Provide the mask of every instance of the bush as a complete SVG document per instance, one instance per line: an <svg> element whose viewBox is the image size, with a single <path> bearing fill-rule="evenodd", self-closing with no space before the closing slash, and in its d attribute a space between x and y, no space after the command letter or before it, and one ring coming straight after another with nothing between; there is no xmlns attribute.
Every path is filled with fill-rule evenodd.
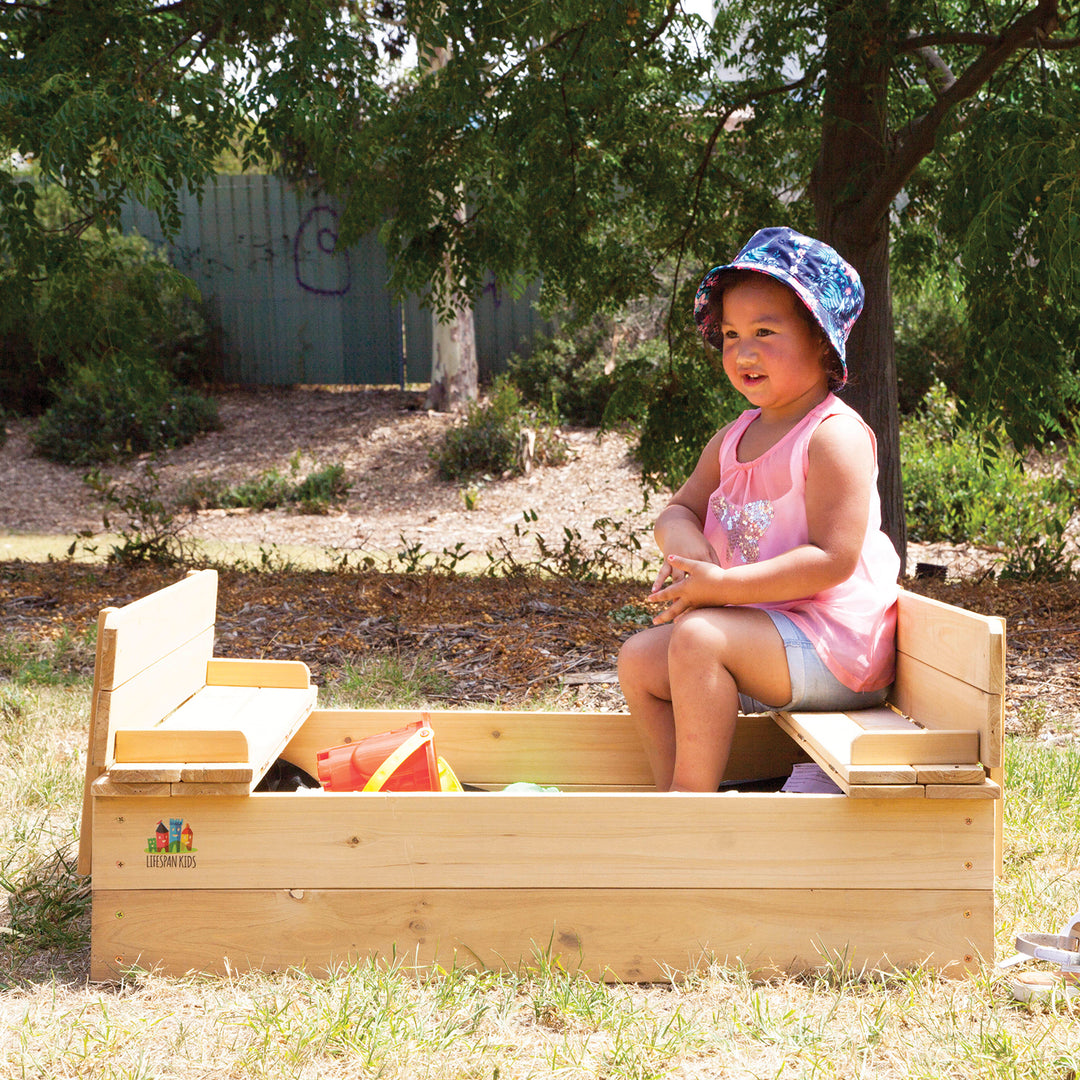
<svg viewBox="0 0 1080 1080"><path fill-rule="evenodd" d="M605 409L616 385L614 370L617 361L604 348L609 335L597 327L591 327L572 336L538 341L531 355L524 357L513 355L508 362L507 380L516 387L525 401L548 411L562 422L592 427L601 426Z"/></svg>
<svg viewBox="0 0 1080 1080"><path fill-rule="evenodd" d="M630 424L638 434L633 453L641 466L643 484L654 489L662 487L677 488L690 475L712 435L741 412L745 404L704 351L704 346L695 341L688 352L669 356L666 345L660 341L643 342L615 368L616 387L605 412L604 425Z"/></svg>
<svg viewBox="0 0 1080 1080"><path fill-rule="evenodd" d="M901 455L908 536L915 541L967 542L1000 548L1005 556L1004 574L1046 580L1070 574L1072 561L1066 554L1066 533L1075 503L1079 471L1074 464L1043 476L1032 473L1012 447L999 437L993 454L989 440L982 440L962 423L954 403L943 384L934 384L921 409L901 424Z"/></svg>
<svg viewBox="0 0 1080 1080"><path fill-rule="evenodd" d="M0 272L0 343L5 359L0 376L0 404L24 414L39 415L55 401L60 389L79 369L121 354L141 360L152 359L178 382L188 384L207 382L215 363L212 334L201 312L201 301L193 284L163 261L141 237L109 234L105 239L85 238L73 243L71 257L39 284L16 280L12 272Z"/></svg>
<svg viewBox="0 0 1080 1080"><path fill-rule="evenodd" d="M45 412L32 436L38 454L61 464L89 465L122 459L142 452L157 451L189 442L199 433L221 427L215 402L181 386L152 360L116 352L108 357L74 367L67 383L58 390L55 403Z"/></svg>
<svg viewBox="0 0 1080 1080"><path fill-rule="evenodd" d="M525 408L519 391L504 375L495 379L486 401L470 404L463 423L447 430L439 449L432 454L439 478L446 480L464 479L480 475L520 475L532 459L540 463L559 464L566 460L566 449L555 431L536 413Z"/></svg>
<svg viewBox="0 0 1080 1080"><path fill-rule="evenodd" d="M897 294L894 302L895 324L895 356L897 372L899 406L901 414L908 415L918 410L936 382L942 382L951 396L965 396L963 371L966 345L965 312L963 303L943 286L928 286L912 298Z"/></svg>

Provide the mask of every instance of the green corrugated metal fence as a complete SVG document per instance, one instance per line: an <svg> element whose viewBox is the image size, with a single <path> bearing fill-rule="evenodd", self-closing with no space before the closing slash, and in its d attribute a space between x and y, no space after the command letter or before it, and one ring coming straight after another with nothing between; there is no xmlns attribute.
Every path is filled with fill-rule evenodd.
<svg viewBox="0 0 1080 1080"><path fill-rule="evenodd" d="M206 188L201 202L186 193L181 200L182 228L167 249L172 264L195 281L224 337L224 380L253 385L326 384L384 384L425 381L430 377L431 315L413 296L399 305L386 289L387 270L384 250L372 234L346 250L337 245L338 210L330 197L305 193L272 176L220 176ZM550 333L552 328L533 311L536 287L515 301L492 281L477 300L475 310L478 361L482 377L502 370L510 353L527 349L537 333ZM137 204L127 206L122 217L123 226L158 244L163 239L155 216Z"/></svg>

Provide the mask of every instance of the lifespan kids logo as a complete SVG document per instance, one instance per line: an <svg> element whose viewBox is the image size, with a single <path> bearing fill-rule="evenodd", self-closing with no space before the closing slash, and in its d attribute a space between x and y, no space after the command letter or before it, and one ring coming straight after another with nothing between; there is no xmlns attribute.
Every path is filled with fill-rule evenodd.
<svg viewBox="0 0 1080 1080"><path fill-rule="evenodd" d="M190 823L185 822L180 818L170 818L166 824L165 819L160 819L153 834L147 839L146 856L146 867L168 867L188 869L196 867L195 848L193 842L193 831Z"/></svg>

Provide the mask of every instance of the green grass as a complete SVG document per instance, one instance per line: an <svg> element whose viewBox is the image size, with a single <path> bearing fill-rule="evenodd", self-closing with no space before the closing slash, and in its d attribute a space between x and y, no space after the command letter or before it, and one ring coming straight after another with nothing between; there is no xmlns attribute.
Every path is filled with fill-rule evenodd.
<svg viewBox="0 0 1080 1080"><path fill-rule="evenodd" d="M80 811L90 684L71 657L90 645L58 640L34 649L0 638L7 666L0 680L0 900L8 903L0 940L0 1077L24 1080L208 1080L337 1080L378 1077L388 1080L514 1080L539 1077L624 1080L669 1077L806 1078L1076 1080L1080 1073L1080 1000L1015 1003L991 968L966 981L944 981L925 969L858 975L835 957L816 974L758 982L737 966L709 966L669 986L608 986L566 969L540 945L531 962L505 974L452 967L448 947L446 967L415 971L405 956L383 963L361 961L318 979L303 971L169 979L135 970L118 987L85 984L88 905L83 882L71 872ZM1007 955L1018 929L1053 931L1080 904L1080 752L1010 738L1006 763L1005 874L998 887L998 953ZM446 688L428 675L424 656L369 661L342 671L322 694L333 702L408 706L436 703Z"/></svg>
<svg viewBox="0 0 1080 1080"><path fill-rule="evenodd" d="M433 657L417 654L407 657L375 653L359 660L346 662L329 685L324 696L330 708L416 708L449 696L452 686L449 677L433 668Z"/></svg>

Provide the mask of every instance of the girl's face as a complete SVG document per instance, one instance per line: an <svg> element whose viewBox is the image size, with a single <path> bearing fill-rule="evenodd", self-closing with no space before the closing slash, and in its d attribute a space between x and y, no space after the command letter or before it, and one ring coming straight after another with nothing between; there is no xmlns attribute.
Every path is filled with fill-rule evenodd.
<svg viewBox="0 0 1080 1080"><path fill-rule="evenodd" d="M796 308L801 303L790 289L765 274L754 274L737 282L724 292L722 299L723 364L725 372L735 388L770 418L799 418L824 399L828 392L828 377L824 362L827 346Z"/></svg>

